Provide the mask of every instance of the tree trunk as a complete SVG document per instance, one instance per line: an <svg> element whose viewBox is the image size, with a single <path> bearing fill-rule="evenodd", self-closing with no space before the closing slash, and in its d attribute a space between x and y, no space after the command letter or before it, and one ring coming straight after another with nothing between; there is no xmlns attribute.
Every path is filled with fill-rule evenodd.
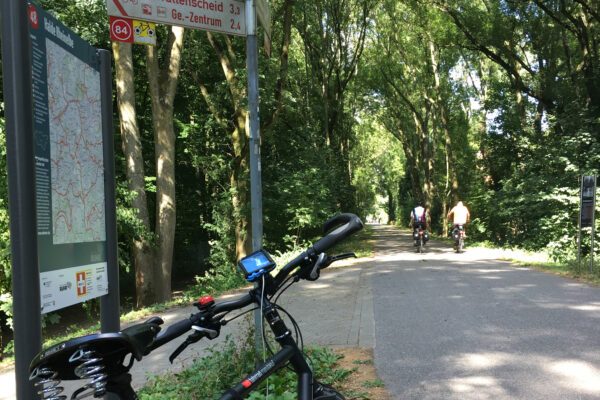
<svg viewBox="0 0 600 400"><path fill-rule="evenodd" d="M397 222L396 219L395 207L395 203L393 191L388 188L387 191L388 200L387 204L388 212L388 224L393 222Z"/></svg>
<svg viewBox="0 0 600 400"><path fill-rule="evenodd" d="M448 237L448 220L447 216L448 212L448 207L447 203L443 198L442 205L442 216L441 214L442 220L442 233L444 237Z"/></svg>
<svg viewBox="0 0 600 400"><path fill-rule="evenodd" d="M138 212L137 216L144 226L147 235L150 231L149 216L145 188L145 181L141 139L136 119L135 100L135 92L133 76L132 44L113 42L112 46L116 69L117 99L123 150L126 162L126 171L129 189L136 194L131 205ZM146 235L133 239L133 257L136 286L136 307L151 305L155 300L155 281L153 263L154 257L152 248Z"/></svg>
<svg viewBox="0 0 600 400"><path fill-rule="evenodd" d="M284 21L283 26L283 35L280 54L280 63L279 74L275 89L275 107L273 111L266 121L267 121L261 129L262 132L267 133L276 121L283 108L285 93L287 89L287 85L289 64L289 53L292 37L292 31L293 9L295 0L285 0L283 8L283 16Z"/></svg>
<svg viewBox="0 0 600 400"><path fill-rule="evenodd" d="M232 138L234 151L234 165L231 177L231 186L234 190L232 201L235 219L236 249L236 260L238 261L252 251L252 245L251 240L252 236L250 220L250 199L248 153L248 136L245 122L248 117L248 112L245 110L239 110L236 117L236 128L232 134Z"/></svg>
<svg viewBox="0 0 600 400"><path fill-rule="evenodd" d="M236 250L236 260L242 259L251 249L251 239L249 209L248 205L250 200L248 170L248 146L249 138L246 129L246 121L248 117L247 109L243 105L242 99L246 95L244 90L239 90L235 70L230 59L222 49L221 45L211 32L207 32L207 37L218 57L231 94L232 104L235 114L231 122L234 128L231 134L231 140L233 151L233 166L230 178L230 184L233 191L232 196L233 218L235 222Z"/></svg>
<svg viewBox="0 0 600 400"><path fill-rule="evenodd" d="M167 301L171 299L171 279L173 248L176 223L175 178L175 135L173 125L173 104L179 73L184 33L184 29L180 27L171 27L168 44L168 55L165 69L159 70L157 52L154 46L147 46L147 68L153 115L153 124L155 141L156 177L156 221L155 231L157 247L156 256L155 274L157 281L157 293L159 301Z"/></svg>
<svg viewBox="0 0 600 400"><path fill-rule="evenodd" d="M437 50L432 40L429 40L429 48L432 70L434 76L435 90L435 101L444 135L444 141L446 156L447 179L445 191L441 197L443 203L444 209L446 209L448 200L453 203L457 200L458 182L457 174L455 170L455 158L452 149L452 139L449 126L449 115L443 93L439 68L439 64L437 54ZM447 233L446 221L444 219L444 233ZM449 199L446 197L450 195Z"/></svg>

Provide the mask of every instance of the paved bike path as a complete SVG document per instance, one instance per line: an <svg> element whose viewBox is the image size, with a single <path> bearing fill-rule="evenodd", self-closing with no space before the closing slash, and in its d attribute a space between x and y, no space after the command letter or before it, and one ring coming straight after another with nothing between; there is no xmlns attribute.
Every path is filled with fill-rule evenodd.
<svg viewBox="0 0 600 400"><path fill-rule="evenodd" d="M389 227L375 226L375 236L377 245L375 265L370 275L374 299L374 311L376 331L375 364L388 389L396 399L478 399L538 399L551 400L600 399L600 288L553 275L515 266L493 259L498 255L492 250L468 248L464 254L454 254L449 245L432 241L423 255L415 253L408 234Z"/></svg>

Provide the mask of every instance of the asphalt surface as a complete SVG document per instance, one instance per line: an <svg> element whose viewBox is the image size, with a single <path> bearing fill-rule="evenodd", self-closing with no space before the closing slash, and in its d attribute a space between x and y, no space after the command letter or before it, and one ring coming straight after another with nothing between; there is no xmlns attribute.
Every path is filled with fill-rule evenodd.
<svg viewBox="0 0 600 400"><path fill-rule="evenodd" d="M376 333L375 365L386 386L396 399L600 399L600 289L571 280L494 260L492 251L467 248L464 254L454 254L448 244L432 242L424 255L415 254L408 235L388 227L379 226L375 228L377 243L376 264L371 275Z"/></svg>
<svg viewBox="0 0 600 400"><path fill-rule="evenodd" d="M335 347L356 347L375 348L375 367L394 399L600 399L600 289L567 279L514 266L494 259L499 255L490 250L469 249L468 244L465 254L454 254L449 244L430 241L424 254L416 254L409 234L392 227L374 225L375 258L350 260L341 268L329 268L317 282L301 282L291 287L278 302L291 313L299 324L306 344L317 344ZM185 337L164 346L134 365L132 371L134 387L139 388L152 376L182 370L213 348L218 348L226 334L243 335L245 322L238 320L223 328L221 337L214 341L203 340L191 346L171 365L167 358ZM0 373L0 399L14 399L14 371ZM167 325L188 316L194 308L176 308L161 314ZM76 386L71 382L63 382L69 395Z"/></svg>

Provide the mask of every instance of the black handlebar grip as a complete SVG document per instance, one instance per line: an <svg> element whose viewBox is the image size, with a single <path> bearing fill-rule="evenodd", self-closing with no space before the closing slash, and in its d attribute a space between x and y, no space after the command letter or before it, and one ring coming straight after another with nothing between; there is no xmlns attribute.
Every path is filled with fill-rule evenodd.
<svg viewBox="0 0 600 400"><path fill-rule="evenodd" d="M159 333L150 347L154 349L184 334L190 330L193 324L192 318L177 322L173 325L169 325L166 329Z"/></svg>
<svg viewBox="0 0 600 400"><path fill-rule="evenodd" d="M313 248L317 254L325 251L331 247L364 227L363 222L355 215L351 213L345 213L334 217L325 222L324 227L324 232L330 232L313 244Z"/></svg>

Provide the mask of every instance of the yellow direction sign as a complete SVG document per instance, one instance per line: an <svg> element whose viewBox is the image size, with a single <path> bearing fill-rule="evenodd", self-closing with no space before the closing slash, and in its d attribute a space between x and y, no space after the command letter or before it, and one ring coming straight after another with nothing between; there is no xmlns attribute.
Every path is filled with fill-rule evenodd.
<svg viewBox="0 0 600 400"><path fill-rule="evenodd" d="M156 27L155 23L137 20L133 20L133 25L134 43L141 44L151 45L156 46Z"/></svg>

